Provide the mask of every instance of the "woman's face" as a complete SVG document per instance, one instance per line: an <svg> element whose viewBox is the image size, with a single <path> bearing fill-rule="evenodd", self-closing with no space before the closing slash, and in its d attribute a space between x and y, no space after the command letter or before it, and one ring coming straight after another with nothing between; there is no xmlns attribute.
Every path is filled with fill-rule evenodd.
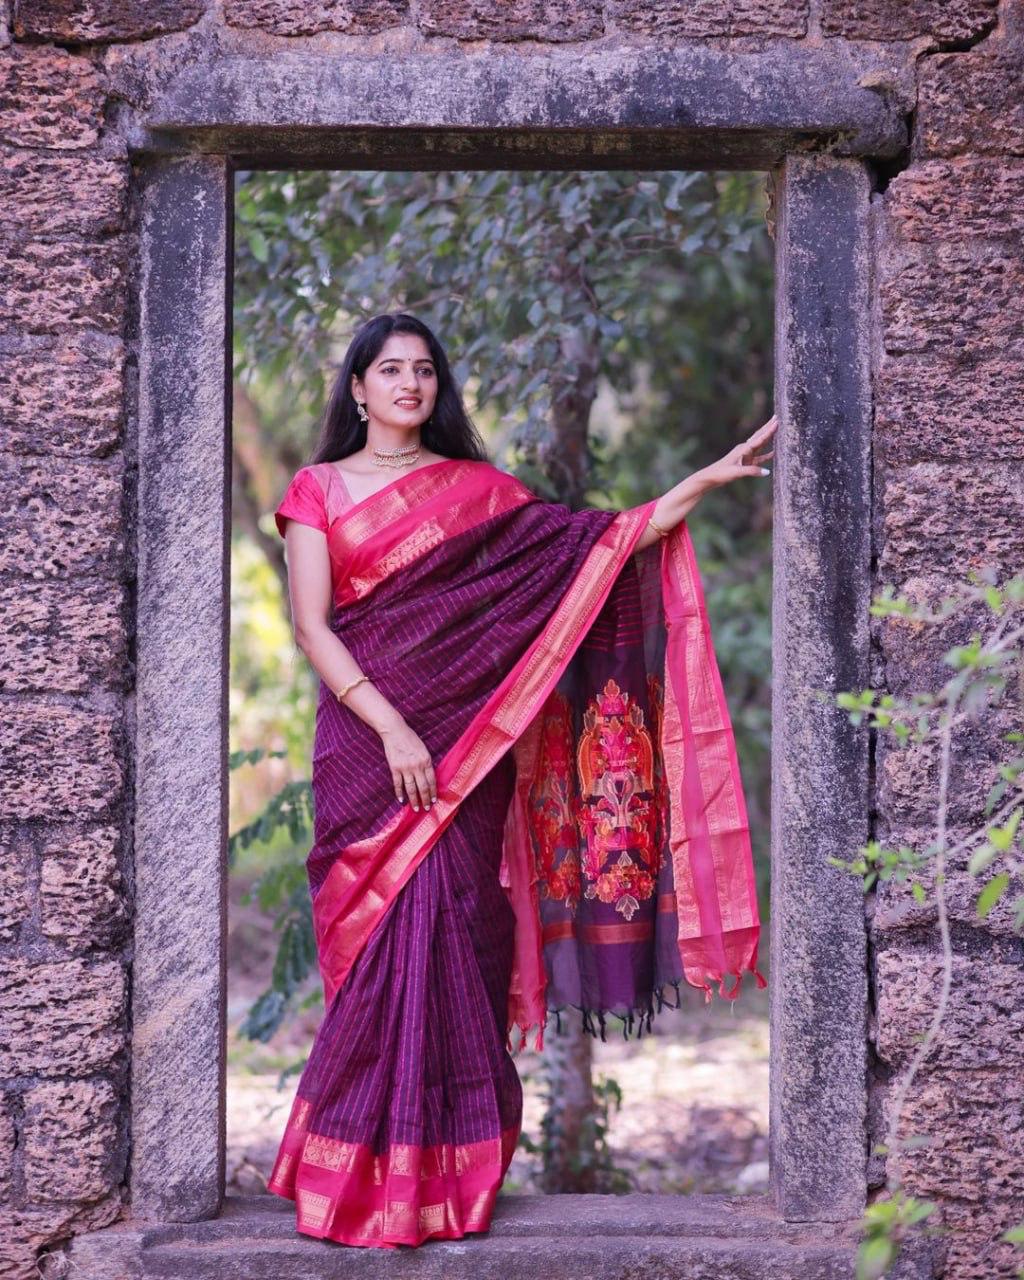
<svg viewBox="0 0 1024 1280"><path fill-rule="evenodd" d="M397 333L389 335L377 357L370 363L361 380L353 375L352 388L356 400L364 402L371 421L380 425L407 430L417 428L430 417L437 397L437 373L426 341L418 334Z"/></svg>

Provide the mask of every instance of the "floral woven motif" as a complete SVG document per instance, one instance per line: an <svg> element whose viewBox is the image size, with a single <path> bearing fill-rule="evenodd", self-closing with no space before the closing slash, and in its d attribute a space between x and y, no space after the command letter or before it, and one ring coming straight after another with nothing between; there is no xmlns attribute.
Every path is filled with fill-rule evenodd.
<svg viewBox="0 0 1024 1280"><path fill-rule="evenodd" d="M658 842L658 817L655 802L655 751L642 707L611 678L588 705L576 752L580 789L578 822L585 841L582 862L585 896L610 904L627 920L631 920L641 901L652 897L662 857Z"/></svg>

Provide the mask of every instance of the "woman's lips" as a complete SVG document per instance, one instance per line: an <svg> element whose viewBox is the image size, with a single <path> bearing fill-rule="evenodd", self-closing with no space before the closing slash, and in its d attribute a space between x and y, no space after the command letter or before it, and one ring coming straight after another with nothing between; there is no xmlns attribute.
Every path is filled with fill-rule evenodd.
<svg viewBox="0 0 1024 1280"><path fill-rule="evenodd" d="M395 403L400 407L413 408L418 407L421 402L418 400L399 400Z"/></svg>

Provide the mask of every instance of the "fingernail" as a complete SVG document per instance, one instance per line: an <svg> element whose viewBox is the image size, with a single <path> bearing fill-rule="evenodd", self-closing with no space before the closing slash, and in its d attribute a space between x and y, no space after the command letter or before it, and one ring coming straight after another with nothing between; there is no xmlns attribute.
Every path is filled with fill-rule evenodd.
<svg viewBox="0 0 1024 1280"><path fill-rule="evenodd" d="M420 811L418 806L414 804L413 807L414 811L416 812Z"/></svg>
<svg viewBox="0 0 1024 1280"><path fill-rule="evenodd" d="M769 475L771 471L767 468L761 468L761 474L764 475Z"/></svg>

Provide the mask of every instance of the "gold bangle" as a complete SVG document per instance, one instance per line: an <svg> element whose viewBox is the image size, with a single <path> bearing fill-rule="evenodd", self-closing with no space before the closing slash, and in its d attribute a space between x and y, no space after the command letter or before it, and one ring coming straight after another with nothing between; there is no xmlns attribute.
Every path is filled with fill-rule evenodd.
<svg viewBox="0 0 1024 1280"><path fill-rule="evenodd" d="M361 682L370 678L365 674L362 674L336 692L336 697L339 701L353 688Z"/></svg>
<svg viewBox="0 0 1024 1280"><path fill-rule="evenodd" d="M660 526L651 518L648 523L655 529L661 538L667 537L671 531L664 529Z"/></svg>

